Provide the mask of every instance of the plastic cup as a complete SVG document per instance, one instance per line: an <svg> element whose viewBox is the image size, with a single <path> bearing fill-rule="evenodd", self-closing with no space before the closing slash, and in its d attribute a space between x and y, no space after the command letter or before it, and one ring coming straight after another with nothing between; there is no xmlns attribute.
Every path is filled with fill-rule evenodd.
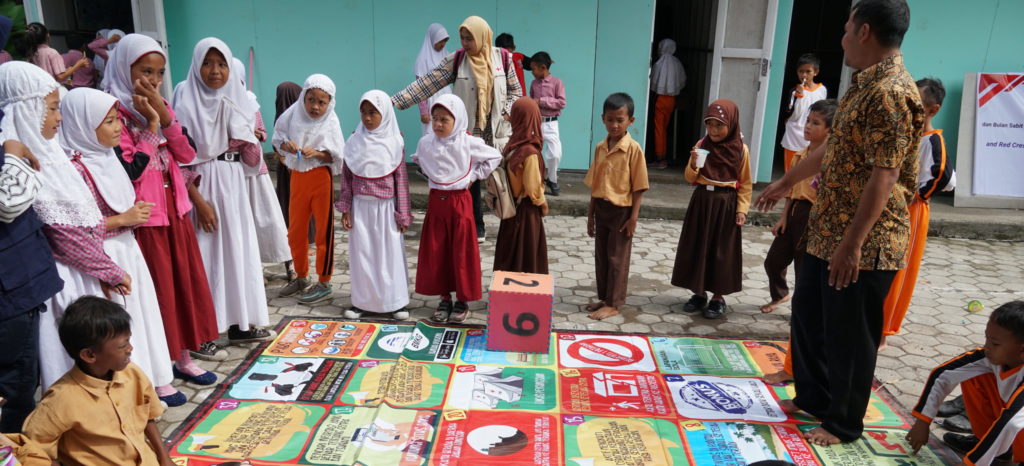
<svg viewBox="0 0 1024 466"><path fill-rule="evenodd" d="M705 165L706 159L709 153L708 150L698 148L694 150L697 154L697 158L695 164L697 168L701 168Z"/></svg>

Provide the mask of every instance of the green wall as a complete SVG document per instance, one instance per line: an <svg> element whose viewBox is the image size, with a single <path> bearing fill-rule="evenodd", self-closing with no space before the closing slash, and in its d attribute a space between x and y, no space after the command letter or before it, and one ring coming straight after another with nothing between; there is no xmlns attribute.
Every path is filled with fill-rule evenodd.
<svg viewBox="0 0 1024 466"><path fill-rule="evenodd" d="M911 27L906 36L902 47L908 69L915 79L931 76L942 80L947 92L943 107L933 121L933 126L944 130L948 154L955 160L957 144L964 72L1024 72L1024 28L1020 24L1024 16L1024 0L977 0L969 2L958 0L908 0L911 11Z"/></svg>
<svg viewBox="0 0 1024 466"><path fill-rule="evenodd" d="M467 15L480 15L490 23L495 33L508 32L514 35L519 51L528 54L545 49L555 61L551 71L566 83L567 107L559 121L564 152L562 169L587 169L594 144L605 135L599 121L600 104L610 92L626 91L639 101L632 135L643 143L653 0L625 2L610 0L583 0L499 2L495 0L455 0L442 3L405 0L310 0L299 3L270 0L177 0L164 2L171 66L174 79L180 81L187 73L194 44L205 36L221 37L246 63L249 46L254 47L253 90L259 97L265 122L272 124L276 84L288 80L301 84L310 73L324 73L333 79L339 88L337 110L346 134L354 130L358 122L357 101L364 91L377 88L393 94L413 80L412 66L429 23L441 22L452 37L448 44L449 52L459 48L457 27ZM409 109L398 114L408 153L414 152L420 133L418 110ZM527 88L532 77L527 69Z"/></svg>

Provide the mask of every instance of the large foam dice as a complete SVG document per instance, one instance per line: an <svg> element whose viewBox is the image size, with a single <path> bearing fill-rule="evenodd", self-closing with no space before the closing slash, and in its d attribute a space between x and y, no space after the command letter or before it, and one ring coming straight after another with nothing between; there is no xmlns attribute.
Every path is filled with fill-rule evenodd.
<svg viewBox="0 0 1024 466"><path fill-rule="evenodd" d="M541 353L549 353L552 318L553 296L553 278L548 275L495 271L489 294L487 333L487 349L493 351L507 351Z"/></svg>

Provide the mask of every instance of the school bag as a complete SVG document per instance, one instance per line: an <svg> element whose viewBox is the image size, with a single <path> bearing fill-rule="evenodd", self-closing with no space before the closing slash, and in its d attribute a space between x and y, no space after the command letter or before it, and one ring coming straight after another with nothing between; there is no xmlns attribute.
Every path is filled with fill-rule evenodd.
<svg viewBox="0 0 1024 466"><path fill-rule="evenodd" d="M507 172L506 163L503 161L501 165L491 172L485 180L485 188L487 193L484 200L498 218L504 220L515 216L517 207L520 200L513 196L511 186Z"/></svg>

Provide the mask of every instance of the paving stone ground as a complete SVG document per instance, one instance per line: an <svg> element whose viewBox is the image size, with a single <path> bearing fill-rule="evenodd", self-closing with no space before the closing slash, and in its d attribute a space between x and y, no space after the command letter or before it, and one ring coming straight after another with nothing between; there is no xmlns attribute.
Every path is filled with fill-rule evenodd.
<svg viewBox="0 0 1024 466"><path fill-rule="evenodd" d="M662 334L687 334L748 337L787 337L791 312L787 303L771 314L760 314L758 306L770 300L762 264L773 237L765 227L743 227L744 290L727 298L732 310L718 321L681 313L682 304L690 295L689 291L671 286L669 282L682 222L641 219L635 236L627 302L622 314L599 322L589 319L581 309L595 297L593 241L587 237L584 217L553 216L545 219L550 267L555 284L554 326L559 329L600 330ZM983 330L989 314L998 304L1024 297L1024 243L929 238L915 295L901 334L889 338L889 348L881 352L875 374L905 407L913 405L932 367L965 350L983 344ZM276 323L284 316L337 317L350 305L347 244L347 233L337 227L336 269L332 282L335 292L333 300L312 307L298 304L294 297L279 298L276 293L285 283L281 264L265 268L271 322ZM166 437L212 392L211 388L198 387L176 381L176 386L190 398L186 405L169 409L158 424ZM221 362L200 362L201 366L223 377L232 372L255 344L228 347L230 358ZM489 287L498 219L487 214L488 240L481 246L484 290ZM412 290L423 211L415 212L416 222L406 236L407 256ZM411 320L428 319L439 298L413 294L410 302ZM966 311L966 304L972 300L980 300L986 308L975 315ZM476 312L466 323L483 324L483 312ZM484 300L470 305L475 312L484 310Z"/></svg>

